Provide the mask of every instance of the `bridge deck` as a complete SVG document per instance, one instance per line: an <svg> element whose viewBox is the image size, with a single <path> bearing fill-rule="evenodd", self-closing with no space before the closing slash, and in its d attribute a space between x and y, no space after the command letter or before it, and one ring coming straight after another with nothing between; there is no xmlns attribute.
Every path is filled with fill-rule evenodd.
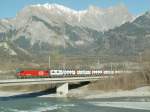
<svg viewBox="0 0 150 112"><path fill-rule="evenodd" d="M67 77L63 78L45 78L29 79L20 79L4 80L0 80L0 86L9 86L20 85L24 85L39 84L45 84L60 83L67 83L65 82L69 83L76 82L91 81L95 81L103 78L113 77L111 76L97 76L93 77L69 77L65 78Z"/></svg>

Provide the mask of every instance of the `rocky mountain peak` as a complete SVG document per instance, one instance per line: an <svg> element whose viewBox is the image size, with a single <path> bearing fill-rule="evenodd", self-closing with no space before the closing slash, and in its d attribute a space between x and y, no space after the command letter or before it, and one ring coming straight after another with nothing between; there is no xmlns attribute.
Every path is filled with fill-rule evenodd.
<svg viewBox="0 0 150 112"><path fill-rule="evenodd" d="M150 11L147 11L145 14L146 17L149 18L150 18Z"/></svg>
<svg viewBox="0 0 150 112"><path fill-rule="evenodd" d="M55 4L51 4L45 3L47 4L42 4L32 5L28 7L40 8L44 8L48 10L49 12L54 11L52 12L56 12L60 11L62 13L77 14L79 14L80 12L80 14L85 12L86 10L81 11L83 10L79 11L75 10L68 7L62 6L64 5Z"/></svg>
<svg viewBox="0 0 150 112"><path fill-rule="evenodd" d="M14 27L8 27L11 26L6 24L8 22L1 22L5 24L1 24L0 25L0 31L2 31L1 36L3 40L4 37L11 39L15 44L19 46L19 47L31 52L39 52L39 50L41 50L45 49L45 52L50 52L48 51L56 47L61 48L65 46L65 48L83 48L92 45L95 40L95 38L98 38L102 33L103 32L121 25L125 22L127 22L131 20L133 16L126 10L126 8L119 6L108 8L100 8L95 6L91 6L87 9L83 10L76 10L57 4L36 4L38 5L33 5L27 6L20 11L17 15L12 21L7 21ZM7 33L2 33L5 31Z"/></svg>
<svg viewBox="0 0 150 112"><path fill-rule="evenodd" d="M119 26L126 22L127 22L133 19L133 17L128 11L126 7L122 5L116 6L109 8L101 8L91 5L88 9L84 10L76 10L66 7L62 5L56 4L38 4L36 5L31 5L26 7L21 11L18 14L16 18L18 19L22 18L22 22L24 25L23 21L26 23L25 21L30 17L32 16L36 16L40 18L42 18L42 20L46 20L48 23L52 23L54 22L58 24L61 24L66 23L75 26L79 26L85 27L99 31L102 31L111 29L117 26ZM17 26L19 26L18 24Z"/></svg>
<svg viewBox="0 0 150 112"><path fill-rule="evenodd" d="M78 54L83 53L90 50L90 53L104 53L107 51L111 53L114 52L114 54L118 53L118 55L123 54L135 54L141 51L145 48L149 48L150 42L149 38L150 32L150 18L150 11L138 17L133 21L133 15L128 12L127 8L123 5L107 8L101 8L94 6L90 6L88 9L79 11L61 5L55 4L40 4L36 5L31 5L26 7L18 13L16 17L10 20L0 20L0 39L8 44L1 44L0 46L3 51L7 53L22 57L22 55L35 54L49 54L57 49L61 54L65 51L69 53ZM129 23L122 24L126 22Z"/></svg>

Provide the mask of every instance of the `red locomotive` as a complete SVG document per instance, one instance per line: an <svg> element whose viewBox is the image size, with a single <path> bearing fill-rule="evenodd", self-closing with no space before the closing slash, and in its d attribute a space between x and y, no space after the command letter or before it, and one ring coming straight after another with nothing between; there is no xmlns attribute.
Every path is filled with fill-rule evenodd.
<svg viewBox="0 0 150 112"><path fill-rule="evenodd" d="M23 71L19 71L17 74L17 77L20 78L32 78L43 77L47 78L45 77L49 77L49 71L47 70L21 70Z"/></svg>

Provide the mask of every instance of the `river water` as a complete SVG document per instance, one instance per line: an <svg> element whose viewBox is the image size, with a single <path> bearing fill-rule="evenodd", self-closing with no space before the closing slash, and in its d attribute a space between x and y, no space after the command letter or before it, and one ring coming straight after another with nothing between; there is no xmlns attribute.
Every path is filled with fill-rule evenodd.
<svg viewBox="0 0 150 112"><path fill-rule="evenodd" d="M95 99L82 99L64 98L40 98L38 97L34 98L30 97L32 98L0 98L0 112L134 112L132 111L141 112L150 112L150 97L133 97L113 98L105 99L107 98Z"/></svg>

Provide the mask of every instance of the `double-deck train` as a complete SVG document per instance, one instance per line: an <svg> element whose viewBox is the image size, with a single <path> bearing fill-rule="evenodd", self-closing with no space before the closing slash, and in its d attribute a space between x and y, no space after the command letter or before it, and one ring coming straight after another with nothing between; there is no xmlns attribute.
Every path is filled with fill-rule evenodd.
<svg viewBox="0 0 150 112"><path fill-rule="evenodd" d="M66 69L52 69L50 70L22 70L18 72L17 73L17 77L20 78L49 78L64 77L80 77L93 76L108 75L108 74L110 75L121 72L122 71L110 71L106 70L108 71L104 70L106 71L100 70L82 70Z"/></svg>

